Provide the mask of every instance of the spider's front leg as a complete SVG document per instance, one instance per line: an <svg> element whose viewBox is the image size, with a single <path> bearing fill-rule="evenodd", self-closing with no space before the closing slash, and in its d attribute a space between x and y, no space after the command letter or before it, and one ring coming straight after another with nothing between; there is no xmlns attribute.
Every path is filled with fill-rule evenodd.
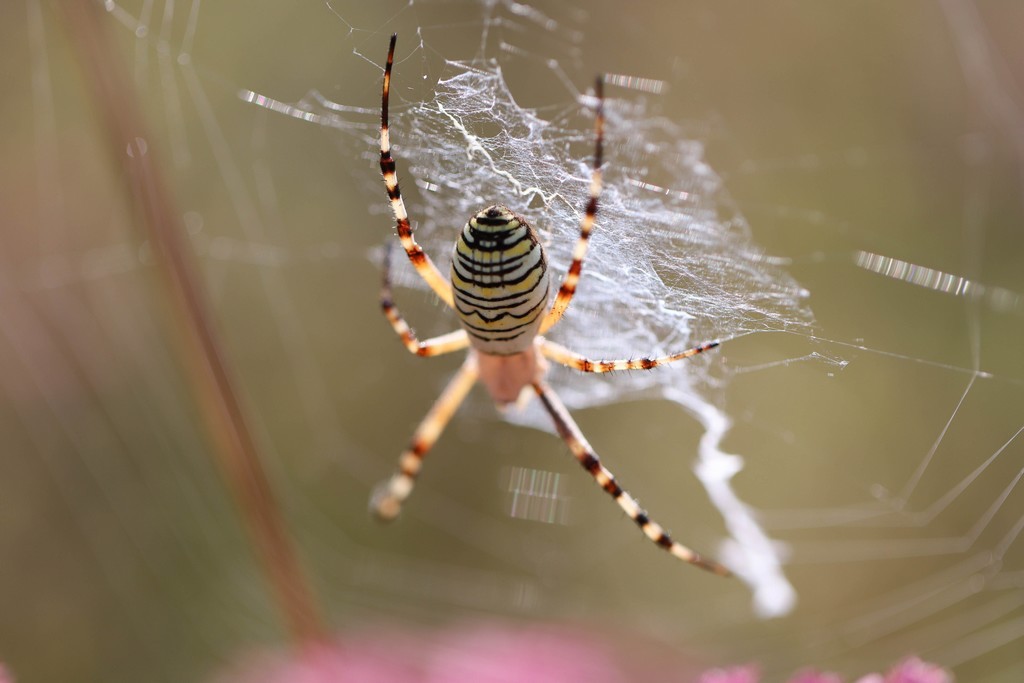
<svg viewBox="0 0 1024 683"><path fill-rule="evenodd" d="M470 354L415 431L409 445L399 458L399 470L389 479L377 487L370 501L371 511L382 521L391 521L399 515L403 503L411 493L422 466L422 460L438 438L475 383L479 373L475 354Z"/></svg>
<svg viewBox="0 0 1024 683"><path fill-rule="evenodd" d="M559 398L541 379L533 383L533 387L552 418L558 432L579 462L640 528L647 537L660 547L679 559L721 576L728 576L732 573L726 568L673 540L663 528L652 520L631 495L620 486L611 472L602 465L599 458L584 436Z"/></svg>
<svg viewBox="0 0 1024 683"><path fill-rule="evenodd" d="M601 373L624 370L650 369L695 356L718 346L720 342L711 342L680 352L663 356L613 360L597 359L588 358L554 342L544 339L541 344L541 351L545 357L564 366L588 373Z"/></svg>
<svg viewBox="0 0 1024 683"><path fill-rule="evenodd" d="M383 80L380 137L380 167L396 221L399 239L407 255L419 274L427 283L439 298L449 307L453 307L453 297L450 285L436 266L415 240L398 182L395 161L392 156L388 120L388 113L390 84L397 34L393 34L391 38Z"/></svg>
<svg viewBox="0 0 1024 683"><path fill-rule="evenodd" d="M595 116L595 153L588 201L580 227L580 233L572 254L573 259L551 307L541 325L540 334L543 334L559 321L567 309L575 293L582 269L583 262L588 250L590 236L595 222L598 209L598 202L602 187L602 175L601 168L603 156L604 114L603 79L599 75L595 83L595 95L597 99L597 106Z"/></svg>

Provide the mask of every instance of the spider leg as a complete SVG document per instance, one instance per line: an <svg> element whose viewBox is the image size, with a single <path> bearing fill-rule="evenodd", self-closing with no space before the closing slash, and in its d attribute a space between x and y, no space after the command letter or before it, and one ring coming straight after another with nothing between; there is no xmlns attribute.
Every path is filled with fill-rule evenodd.
<svg viewBox="0 0 1024 683"><path fill-rule="evenodd" d="M554 342L544 339L541 344L541 351L545 357L562 365L589 373L602 373L621 370L650 369L695 356L718 346L720 342L710 342L678 353L657 357L646 357L637 359L619 360L597 360L588 358Z"/></svg>
<svg viewBox="0 0 1024 683"><path fill-rule="evenodd" d="M540 334L544 333L559 321L567 309L575 293L582 268L583 261L588 250L590 236L596 219L599 198L602 186L602 177L601 168L603 157L604 117L603 79L599 74L595 83L595 94L598 102L595 117L595 152L590 189L589 198L584 215L581 221L579 237L573 251L573 260L555 298L554 302L541 325Z"/></svg>
<svg viewBox="0 0 1024 683"><path fill-rule="evenodd" d="M399 186L395 162L392 156L388 123L388 109L390 84L397 34L393 34L391 38L383 80L380 137L380 167L396 221L399 239L407 255L419 274L441 300L450 307L454 304L450 285L438 268L415 240Z"/></svg>
<svg viewBox="0 0 1024 683"><path fill-rule="evenodd" d="M478 372L475 355L471 353L441 394L415 431L408 447L400 456L398 471L389 479L377 487L370 501L371 511L382 521L391 521L399 515L403 502L411 493L422 466L422 460L435 442L476 381Z"/></svg>
<svg viewBox="0 0 1024 683"><path fill-rule="evenodd" d="M558 432L579 462L640 528L649 539L679 559L721 576L727 576L732 573L723 566L702 556L691 549L673 540L660 525L652 521L631 495L621 488L610 471L605 468L557 395L543 381L539 380L533 383L534 389L552 418Z"/></svg>
<svg viewBox="0 0 1024 683"><path fill-rule="evenodd" d="M382 267L382 282L380 294L380 305L385 316L408 350L415 355L426 357L441 355L467 347L470 339L464 330L459 330L423 341L419 341L396 307L393 300L390 278L390 267L392 247L392 242L387 242Z"/></svg>

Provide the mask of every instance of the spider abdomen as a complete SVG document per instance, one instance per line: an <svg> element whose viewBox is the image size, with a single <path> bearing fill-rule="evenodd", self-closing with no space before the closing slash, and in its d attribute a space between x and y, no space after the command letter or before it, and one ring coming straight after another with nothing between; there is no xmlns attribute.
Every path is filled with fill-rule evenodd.
<svg viewBox="0 0 1024 683"><path fill-rule="evenodd" d="M451 276L456 312L475 349L484 353L507 355L523 352L531 348L547 308L549 288L546 256L535 232L529 224L504 206L492 206L474 215L465 226L456 243L452 259Z"/></svg>

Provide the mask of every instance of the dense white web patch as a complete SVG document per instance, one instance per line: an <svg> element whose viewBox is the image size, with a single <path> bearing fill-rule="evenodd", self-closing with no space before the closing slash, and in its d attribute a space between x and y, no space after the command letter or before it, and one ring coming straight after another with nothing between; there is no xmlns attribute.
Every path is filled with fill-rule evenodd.
<svg viewBox="0 0 1024 683"><path fill-rule="evenodd" d="M742 216L730 207L719 177L704 159L702 143L688 139L681 127L650 111L649 103L611 87L607 104L605 184L592 243L572 312L551 336L591 352L625 357L650 350L666 351L702 341L725 340L755 331L807 328L811 320L804 289L759 251ZM567 270L586 199L592 161L593 135L590 128L560 125L516 104L496 61L450 63L431 100L396 114L393 126L407 181L414 180L421 190L414 204L418 238L444 262L458 228L472 214L492 202L506 203L540 230L555 275ZM630 380L638 387L675 382L668 373L634 373ZM568 106L585 110L594 103L591 96L582 95ZM578 122L570 110L546 114L553 120Z"/></svg>

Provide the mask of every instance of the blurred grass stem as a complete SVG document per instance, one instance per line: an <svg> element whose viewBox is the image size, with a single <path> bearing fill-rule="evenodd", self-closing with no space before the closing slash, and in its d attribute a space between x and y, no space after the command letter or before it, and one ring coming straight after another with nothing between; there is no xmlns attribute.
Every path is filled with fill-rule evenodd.
<svg viewBox="0 0 1024 683"><path fill-rule="evenodd" d="M233 386L225 357L187 244L181 215L165 183L132 86L105 30L101 3L90 0L59 0L71 41L108 134L111 149L123 166L126 186L151 243L175 316L175 329L180 331L180 351L201 413L204 418L218 464L240 508L249 533L293 638L302 644L323 640L325 631L278 506Z"/></svg>

